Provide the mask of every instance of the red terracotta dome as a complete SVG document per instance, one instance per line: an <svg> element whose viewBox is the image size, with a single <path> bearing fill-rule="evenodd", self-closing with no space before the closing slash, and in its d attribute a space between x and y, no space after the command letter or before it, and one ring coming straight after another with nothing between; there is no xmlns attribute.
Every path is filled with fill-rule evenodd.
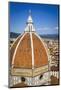
<svg viewBox="0 0 61 90"><path fill-rule="evenodd" d="M12 55L11 53L12 57L10 58L12 58L12 62L11 62L13 66L13 67L18 68L29 68L27 69L32 68L32 49L31 44L30 33L28 32L29 33L24 33L22 37L23 37L23 39L19 37L15 42L12 47L11 50ZM33 60L34 64L34 68L37 68L48 64L48 57L44 46L42 40L41 42L41 38L40 40L36 35L36 33L32 32L33 47L33 51L34 61ZM19 42L19 46L18 44Z"/></svg>
<svg viewBox="0 0 61 90"><path fill-rule="evenodd" d="M44 72L48 71L48 56L47 47L46 49L45 45L43 41L40 37L35 31L35 29L33 25L33 22L31 16L29 16L27 23L27 25L25 29L25 32L17 38L15 42L13 44L10 50L11 54L11 58L10 62L11 60L12 73L13 75L32 76L33 75L34 76Z"/></svg>

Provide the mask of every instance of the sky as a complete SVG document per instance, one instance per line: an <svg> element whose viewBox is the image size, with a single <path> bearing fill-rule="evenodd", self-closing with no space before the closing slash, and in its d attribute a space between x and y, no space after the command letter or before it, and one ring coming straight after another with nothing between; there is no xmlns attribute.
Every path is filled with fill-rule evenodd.
<svg viewBox="0 0 61 90"><path fill-rule="evenodd" d="M32 20L33 18L34 26L35 28L37 33L42 34L58 34L58 27L59 25L58 24L59 20L58 22L59 18L59 6L57 5L40 4L28 3L21 3L13 2L9 2L9 24L10 32L13 32L20 33L24 32L26 25L27 20L29 15L29 10L31 10Z"/></svg>

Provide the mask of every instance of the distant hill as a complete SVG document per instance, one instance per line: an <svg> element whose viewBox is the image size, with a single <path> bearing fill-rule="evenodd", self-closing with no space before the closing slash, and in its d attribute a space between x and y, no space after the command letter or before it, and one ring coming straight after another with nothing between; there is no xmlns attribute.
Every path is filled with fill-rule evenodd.
<svg viewBox="0 0 61 90"><path fill-rule="evenodd" d="M21 33L10 32L10 38L17 38L20 34Z"/></svg>
<svg viewBox="0 0 61 90"><path fill-rule="evenodd" d="M41 35L39 33L40 37L44 38L53 39L58 39L59 36L57 34L53 34ZM10 32L10 38L17 38L21 33Z"/></svg>
<svg viewBox="0 0 61 90"><path fill-rule="evenodd" d="M54 39L58 39L59 37L59 35L55 34L49 34L45 35L39 35L43 38Z"/></svg>

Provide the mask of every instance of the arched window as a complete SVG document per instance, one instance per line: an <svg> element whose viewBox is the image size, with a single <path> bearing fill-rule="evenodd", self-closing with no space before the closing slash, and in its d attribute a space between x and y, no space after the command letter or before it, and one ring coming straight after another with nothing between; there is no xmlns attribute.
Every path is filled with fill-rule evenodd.
<svg viewBox="0 0 61 90"><path fill-rule="evenodd" d="M32 24L31 26L31 32L32 30Z"/></svg>
<svg viewBox="0 0 61 90"><path fill-rule="evenodd" d="M30 30L30 24L29 26L29 32Z"/></svg>

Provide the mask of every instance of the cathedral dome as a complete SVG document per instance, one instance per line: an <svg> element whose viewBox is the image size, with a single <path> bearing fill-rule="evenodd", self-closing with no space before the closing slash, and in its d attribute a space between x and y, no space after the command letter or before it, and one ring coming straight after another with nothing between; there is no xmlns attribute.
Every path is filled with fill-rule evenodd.
<svg viewBox="0 0 61 90"><path fill-rule="evenodd" d="M33 65L35 69L36 68L40 67L44 65L47 65L48 63L48 59L47 52L45 48L44 44L41 38L34 32L31 33L32 35L32 39L31 41L31 37L30 32L27 32L23 33L22 37L18 36L20 37L16 40L11 49L11 52L13 52L12 63L13 67L18 68L31 68L32 69ZM14 48L14 53L13 51Z"/></svg>
<svg viewBox="0 0 61 90"><path fill-rule="evenodd" d="M11 63L12 71L12 75L16 75L29 76L34 76L45 72L48 71L48 54L46 46L42 39L35 31L35 29L31 28L35 26L33 26L33 22L32 17L31 19L29 15L28 21L26 22L28 22L26 28L27 26L27 30L21 35L19 35L15 42L13 44L10 50L11 54ZM31 20L31 24L30 22ZM34 29L34 33L33 31Z"/></svg>

